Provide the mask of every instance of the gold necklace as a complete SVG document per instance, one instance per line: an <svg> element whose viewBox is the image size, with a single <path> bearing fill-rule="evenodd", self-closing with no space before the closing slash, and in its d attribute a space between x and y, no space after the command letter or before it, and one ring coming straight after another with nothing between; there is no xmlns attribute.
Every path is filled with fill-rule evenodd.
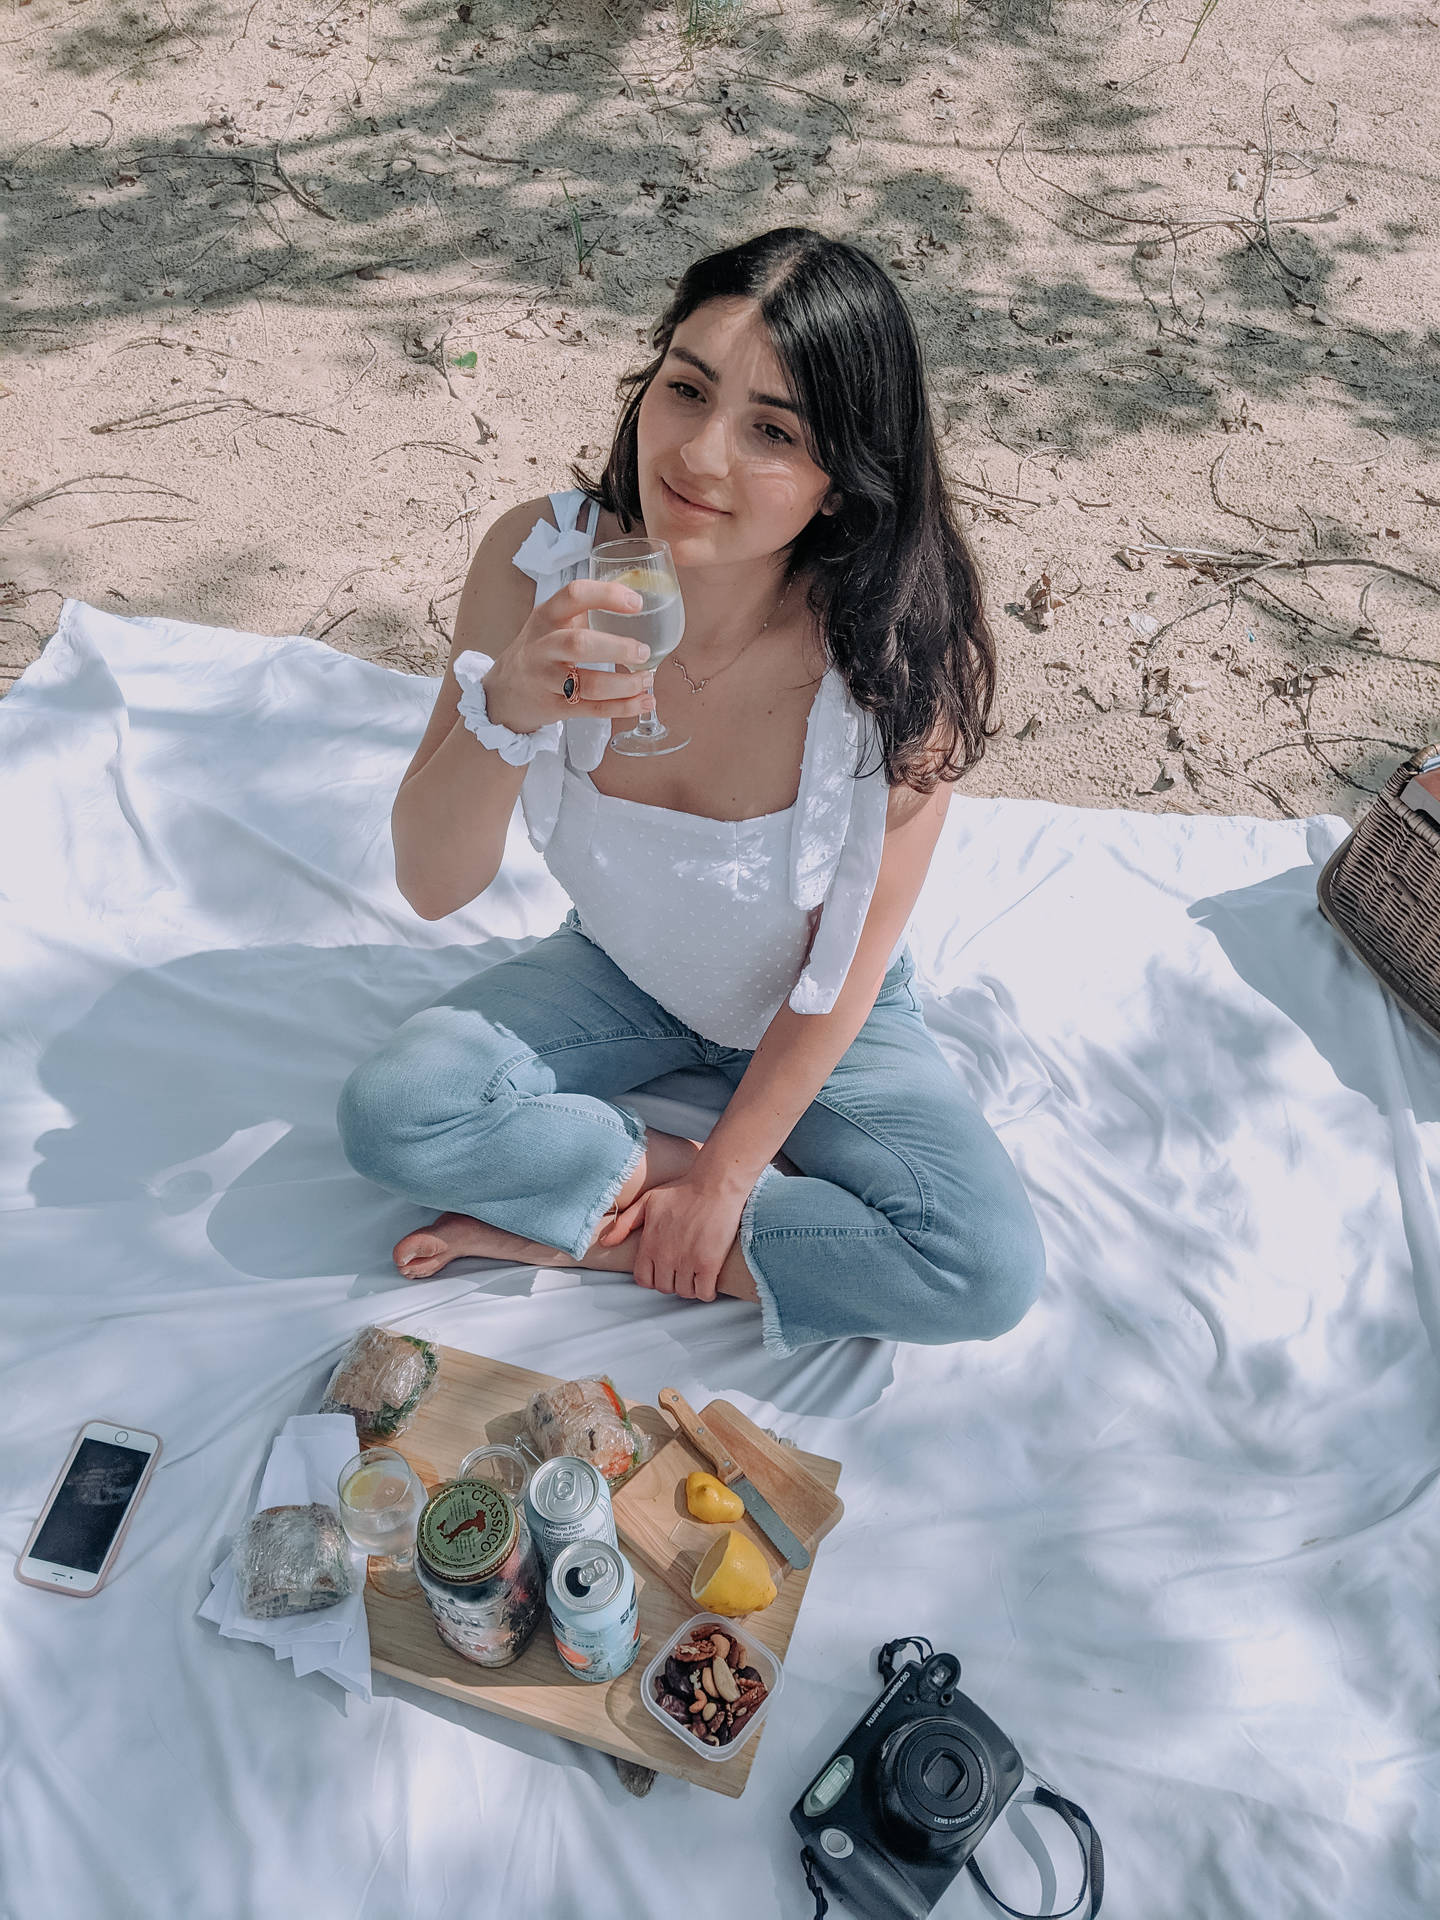
<svg viewBox="0 0 1440 1920"><path fill-rule="evenodd" d="M788 595L790 582L785 591L779 604L759 630L727 664L697 682L689 674L682 661L675 654L670 657L681 673L689 689L695 693L702 692L710 682L736 663L767 629L771 622L782 610Z"/></svg>

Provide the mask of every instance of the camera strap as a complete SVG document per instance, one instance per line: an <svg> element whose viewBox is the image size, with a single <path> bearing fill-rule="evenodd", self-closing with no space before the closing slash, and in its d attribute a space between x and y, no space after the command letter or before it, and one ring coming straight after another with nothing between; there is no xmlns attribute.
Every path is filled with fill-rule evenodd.
<svg viewBox="0 0 1440 1920"><path fill-rule="evenodd" d="M828 1898L815 1872L816 1857L810 1846L802 1848L801 1859L807 1886L815 1901L814 1920L824 1920L829 1908Z"/></svg>
<svg viewBox="0 0 1440 1920"><path fill-rule="evenodd" d="M1073 1834L1082 1851L1084 1872L1080 1893L1068 1908L1041 1915L1030 1915L1003 1902L989 1885L973 1853L966 1861L966 1867L982 1891L993 1904L1015 1920L1063 1920L1081 1910L1088 1898L1090 1920L1099 1914L1104 1890L1103 1852L1098 1834L1089 1816L1079 1804L1062 1796L1036 1775L1031 1775L1039 1782L1032 1797L1035 1804L1056 1812Z"/></svg>

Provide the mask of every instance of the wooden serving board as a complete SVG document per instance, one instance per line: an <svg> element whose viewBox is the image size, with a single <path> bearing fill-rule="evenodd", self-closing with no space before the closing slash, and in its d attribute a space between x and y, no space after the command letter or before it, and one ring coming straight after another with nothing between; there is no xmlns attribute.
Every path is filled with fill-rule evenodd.
<svg viewBox="0 0 1440 1920"><path fill-rule="evenodd" d="M571 1674L556 1654L548 1622L543 1620L520 1658L510 1666L491 1670L463 1660L439 1639L423 1596L388 1597L367 1586L365 1596L373 1667L401 1680L733 1797L741 1795L766 1726L761 1726L732 1759L707 1764L650 1716L641 1699L640 1675L664 1641L697 1609L689 1599L686 1575L683 1600L654 1567L648 1553L635 1563L642 1647L629 1672L604 1685L587 1684ZM405 1455L428 1488L453 1475L464 1455L479 1444L513 1440L522 1428L524 1406L533 1392L556 1384L555 1377L441 1346L439 1384L408 1432L390 1443ZM812 1568L788 1575L775 1604L746 1622L746 1629L783 1660ZM673 1448L689 1453L656 1407L627 1400L633 1423L651 1436L659 1450L645 1473ZM777 1447L786 1462L833 1490L841 1468L832 1460ZM785 1712L783 1692L772 1711ZM618 1506L639 1475L616 1497Z"/></svg>
<svg viewBox="0 0 1440 1920"><path fill-rule="evenodd" d="M714 1473L714 1466L661 1416L669 1437L648 1463L614 1495L614 1512L622 1542L641 1556L691 1610L690 1584L699 1560L717 1537L718 1527L693 1520L685 1503L685 1479L695 1469ZM843 1505L828 1483L816 1477L805 1456L772 1440L727 1401L714 1400L702 1410L701 1418L730 1453L744 1473L811 1554L843 1515ZM758 1620L768 1624L773 1617L784 1622L787 1641L795 1621L805 1576L792 1569L748 1515L733 1524L760 1548L781 1593Z"/></svg>

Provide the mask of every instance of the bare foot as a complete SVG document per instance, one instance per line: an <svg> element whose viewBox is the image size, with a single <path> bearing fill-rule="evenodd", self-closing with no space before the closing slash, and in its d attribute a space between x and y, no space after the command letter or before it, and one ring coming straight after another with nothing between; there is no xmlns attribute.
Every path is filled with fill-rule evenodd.
<svg viewBox="0 0 1440 1920"><path fill-rule="evenodd" d="M392 1254L397 1270L407 1280L420 1281L432 1277L454 1259L465 1257L492 1258L551 1268L581 1267L627 1273L632 1269L639 1238L633 1232L624 1242L608 1247L594 1243L581 1260L557 1249L492 1226L464 1214L449 1212L441 1214L431 1225L402 1237ZM619 1194L617 1205L623 1208L648 1187L680 1178L699 1152L699 1142L651 1130L647 1139L647 1151ZM754 1302L757 1298L754 1281L735 1242L724 1262L717 1287L719 1293Z"/></svg>
<svg viewBox="0 0 1440 1920"><path fill-rule="evenodd" d="M449 1212L441 1214L430 1226L407 1234L396 1245L393 1256L397 1271L408 1280L429 1279L452 1260L464 1257L503 1258L526 1258L518 1249L533 1248L536 1244L462 1214ZM543 1249L546 1265L567 1258L550 1249Z"/></svg>

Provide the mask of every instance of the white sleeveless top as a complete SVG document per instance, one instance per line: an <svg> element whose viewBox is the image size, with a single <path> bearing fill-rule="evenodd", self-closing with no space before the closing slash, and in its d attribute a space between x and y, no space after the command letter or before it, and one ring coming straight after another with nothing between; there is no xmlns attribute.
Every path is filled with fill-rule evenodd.
<svg viewBox="0 0 1440 1920"><path fill-rule="evenodd" d="M531 763L520 794L529 838L577 909L582 931L666 1010L706 1038L724 1046L754 1049L783 1003L802 1013L830 1012L849 972L876 882L885 834L889 788L882 771L856 779L856 767L879 764L874 724L854 703L840 673L828 669L809 711L797 801L785 811L740 821L723 821L602 794L589 777L609 744L609 721L567 720L562 753L540 752ZM600 512L592 501L586 529L576 526L585 495L575 490L549 496L558 526L539 520L514 556L513 564L535 580L537 607L583 570Z"/></svg>

